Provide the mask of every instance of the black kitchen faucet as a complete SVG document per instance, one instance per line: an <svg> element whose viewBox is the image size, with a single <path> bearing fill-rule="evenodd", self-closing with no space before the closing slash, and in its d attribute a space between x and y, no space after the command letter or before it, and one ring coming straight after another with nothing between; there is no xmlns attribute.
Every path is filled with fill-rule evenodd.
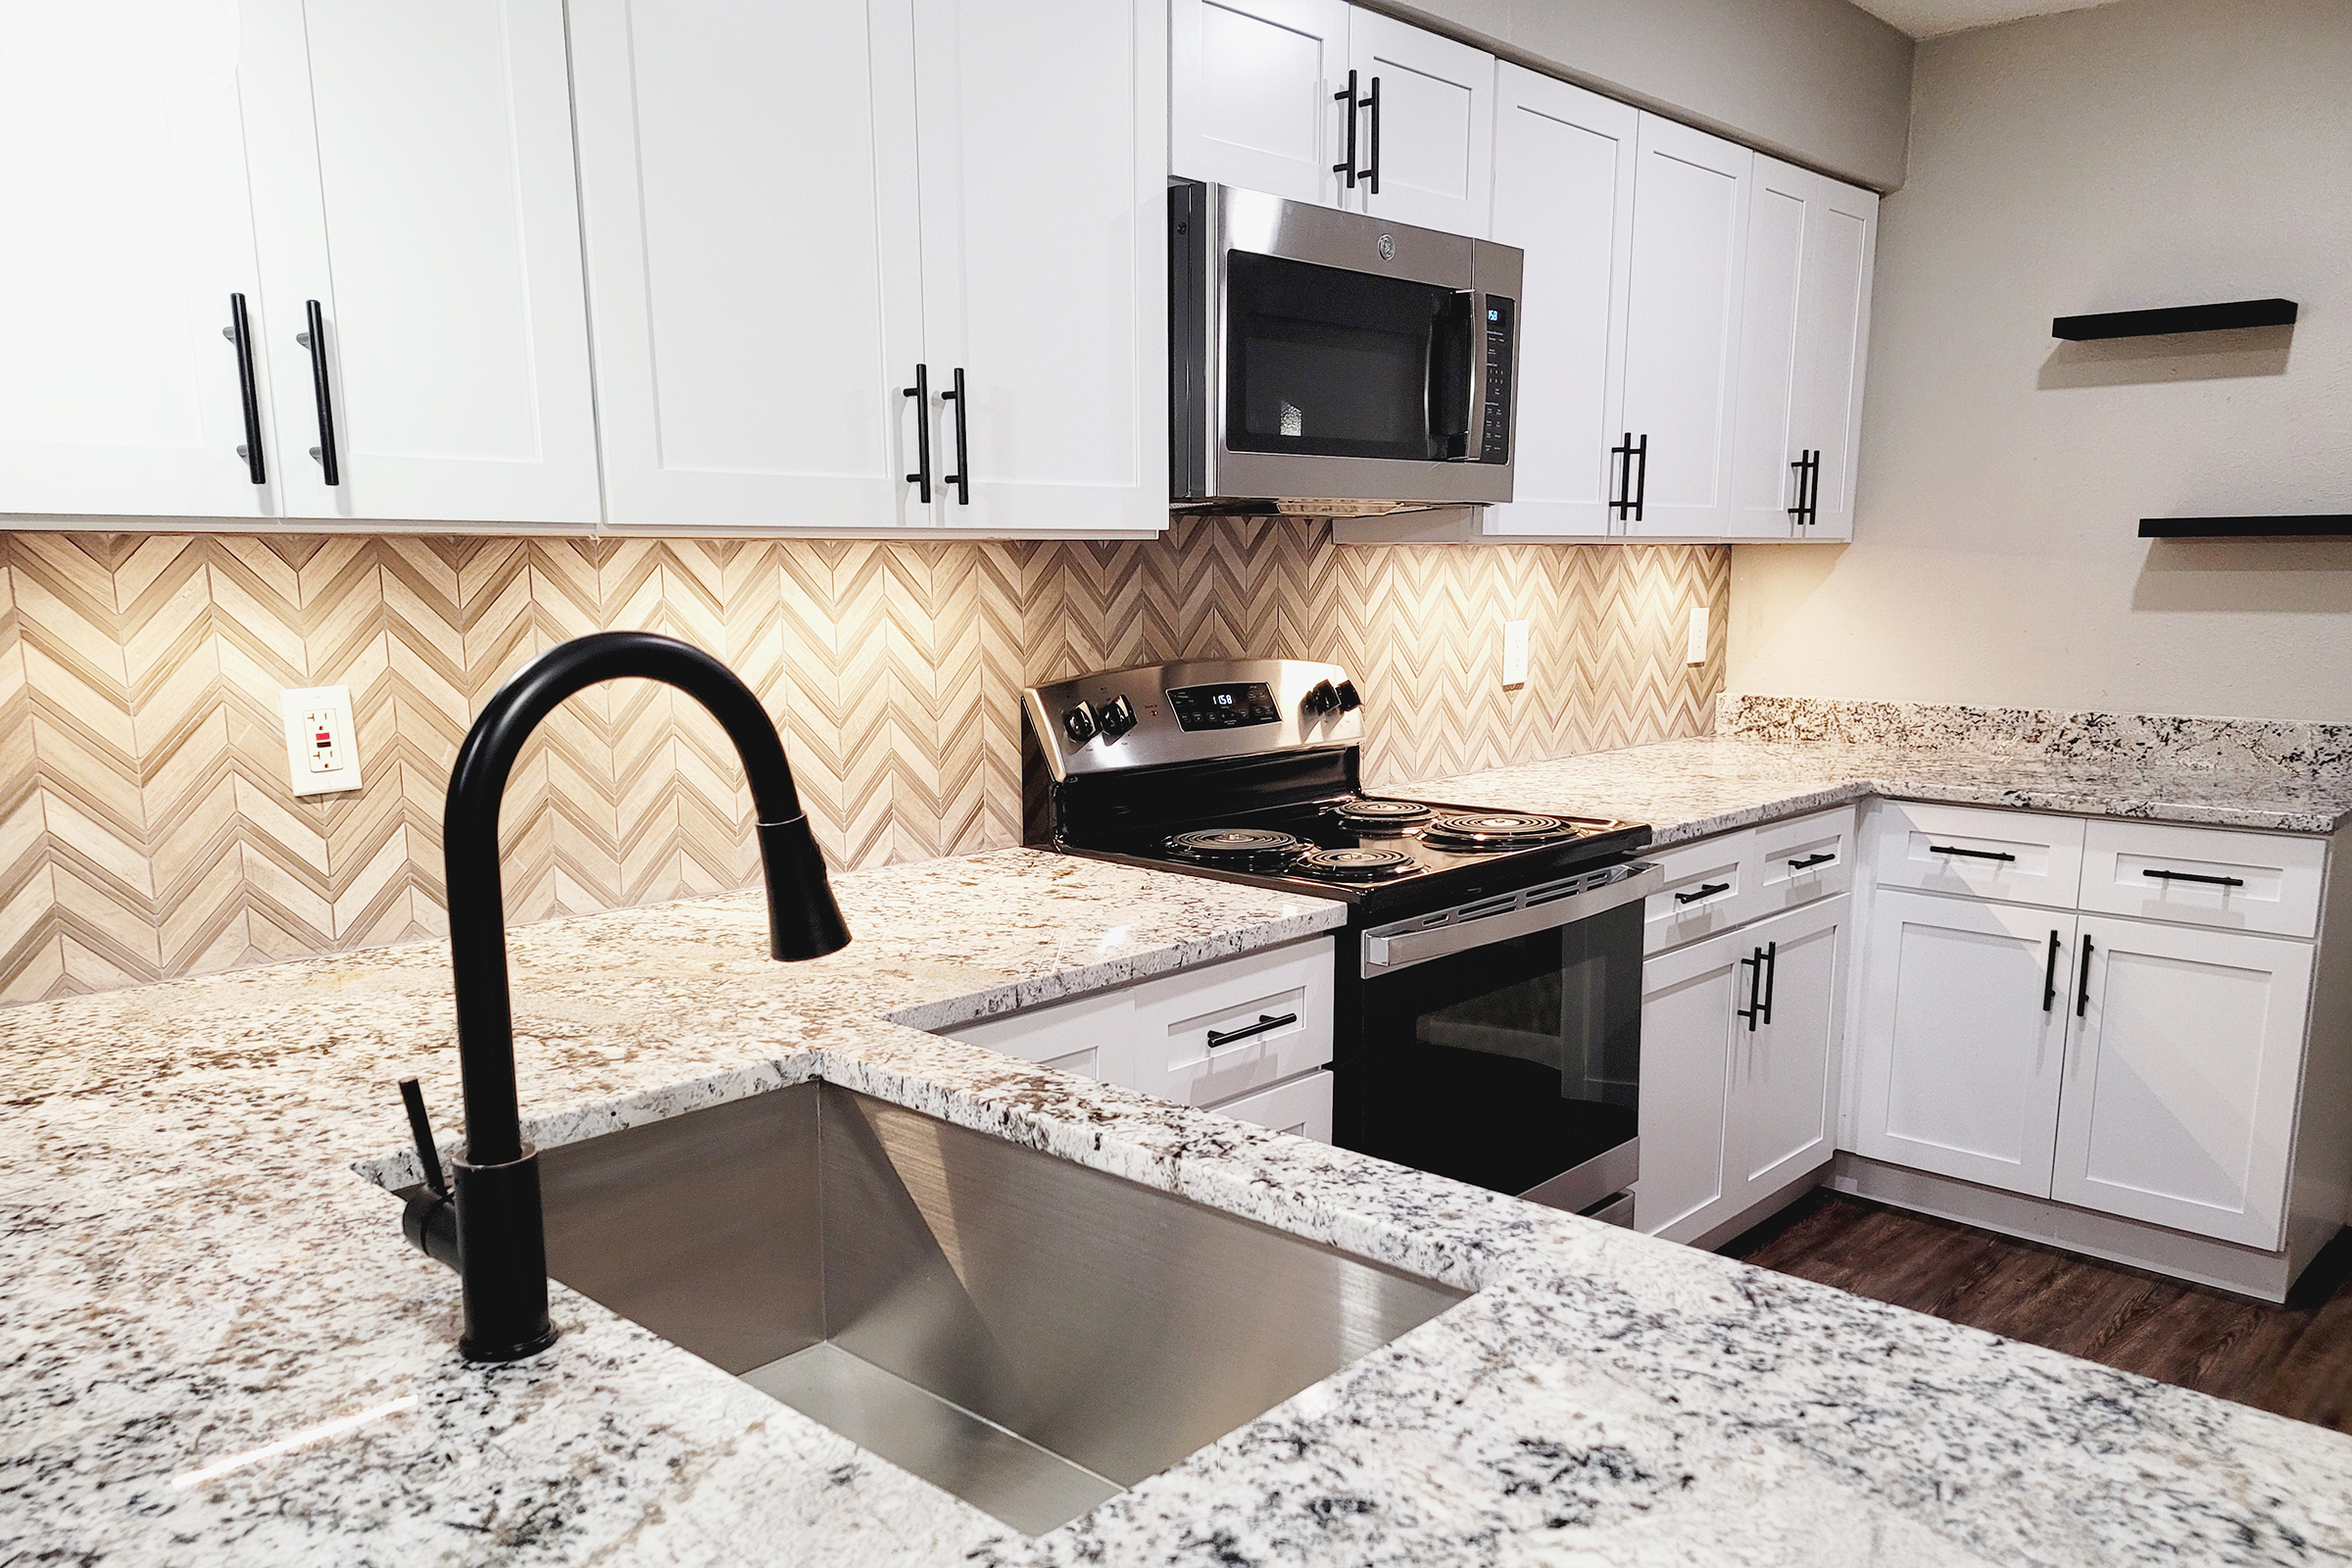
<svg viewBox="0 0 2352 1568"><path fill-rule="evenodd" d="M721 725L737 749L753 795L766 886L772 958L801 961L838 951L851 940L801 805L777 731L752 691L709 653L672 638L642 632L603 632L560 643L523 667L490 700L471 728L454 766L444 811L444 852L466 1142L452 1183L445 1184L415 1079L402 1085L424 1172L424 1190L410 1200L403 1225L410 1242L462 1274L464 1327L459 1348L468 1360L494 1362L525 1357L552 1345L537 1151L521 1139L498 842L498 811L511 769L532 730L562 702L590 684L624 677L650 678L677 687L696 699Z"/></svg>

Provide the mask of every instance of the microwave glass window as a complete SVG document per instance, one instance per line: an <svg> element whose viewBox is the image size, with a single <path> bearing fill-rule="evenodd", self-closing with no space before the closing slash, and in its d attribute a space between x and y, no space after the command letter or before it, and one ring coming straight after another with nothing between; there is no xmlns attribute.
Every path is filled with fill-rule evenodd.
<svg viewBox="0 0 2352 1568"><path fill-rule="evenodd" d="M1227 255L1228 379L1227 445L1236 450L1426 461L1462 456L1467 433L1471 365L1468 296L1451 289L1237 251Z"/></svg>

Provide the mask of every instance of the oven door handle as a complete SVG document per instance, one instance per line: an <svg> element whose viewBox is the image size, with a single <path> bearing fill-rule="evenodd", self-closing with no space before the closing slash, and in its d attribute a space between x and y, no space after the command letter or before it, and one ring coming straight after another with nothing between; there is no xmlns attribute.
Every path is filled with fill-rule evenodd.
<svg viewBox="0 0 2352 1568"><path fill-rule="evenodd" d="M1367 979L1484 946L1564 926L1648 897L1664 889L1663 868L1648 862L1636 862L1624 868L1628 874L1597 886L1533 906L1506 908L1490 915L1421 929L1392 932L1366 931L1361 940L1360 973Z"/></svg>

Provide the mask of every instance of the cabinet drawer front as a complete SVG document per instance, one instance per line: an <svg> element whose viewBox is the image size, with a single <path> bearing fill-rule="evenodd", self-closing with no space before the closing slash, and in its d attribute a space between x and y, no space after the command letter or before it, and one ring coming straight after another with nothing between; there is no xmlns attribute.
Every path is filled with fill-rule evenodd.
<svg viewBox="0 0 2352 1568"><path fill-rule="evenodd" d="M1082 998L1017 1014L976 1021L946 1032L953 1039L1079 1076L1099 1079L1111 1076L1101 1059L1103 1053L1132 1032L1133 998L1124 991Z"/></svg>
<svg viewBox="0 0 2352 1568"><path fill-rule="evenodd" d="M1299 1079L1249 1094L1211 1107L1219 1114L1327 1144L1333 1140L1333 1076L1327 1071L1317 1070Z"/></svg>
<svg viewBox="0 0 2352 1568"><path fill-rule="evenodd" d="M1762 913L1776 912L1845 893L1851 889L1855 817L1849 808L1766 826L1755 830L1755 887Z"/></svg>
<svg viewBox="0 0 2352 1568"><path fill-rule="evenodd" d="M1891 802L1882 808L1877 835L1877 867L1879 884L2070 908L2075 907L2080 885L2084 824L2080 818L1962 807Z"/></svg>
<svg viewBox="0 0 2352 1568"><path fill-rule="evenodd" d="M1328 1063L1331 1057L1334 972L1333 947L1325 938L1153 980L1134 990L1135 1010L1121 1048L1132 1063L1115 1075L1118 1082L1169 1100L1204 1106L1220 1103Z"/></svg>
<svg viewBox="0 0 2352 1568"><path fill-rule="evenodd" d="M2086 826L2080 906L2087 910L2284 936L2315 936L2327 850L2321 840L2124 821L2093 821Z"/></svg>
<svg viewBox="0 0 2352 1568"><path fill-rule="evenodd" d="M1757 894L1756 838L1755 830L1741 830L1684 844L1644 857L1662 867L1664 887L1645 902L1644 953L1657 953L1725 931L1754 917L1760 911Z"/></svg>

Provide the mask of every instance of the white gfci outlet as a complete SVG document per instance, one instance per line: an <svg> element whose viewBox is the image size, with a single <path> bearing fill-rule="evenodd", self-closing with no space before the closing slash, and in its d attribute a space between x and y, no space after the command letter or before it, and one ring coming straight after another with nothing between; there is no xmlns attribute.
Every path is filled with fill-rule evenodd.
<svg viewBox="0 0 2352 1568"><path fill-rule="evenodd" d="M299 796L352 791L362 787L350 695L346 686L281 690L281 702L293 792Z"/></svg>
<svg viewBox="0 0 2352 1568"><path fill-rule="evenodd" d="M1504 621L1503 630L1502 683L1506 688L1524 685L1528 678L1529 657L1529 621L1525 619Z"/></svg>
<svg viewBox="0 0 2352 1568"><path fill-rule="evenodd" d="M1692 665L1701 665L1707 662L1708 652L1709 610L1704 606L1690 608L1687 642L1686 662Z"/></svg>

